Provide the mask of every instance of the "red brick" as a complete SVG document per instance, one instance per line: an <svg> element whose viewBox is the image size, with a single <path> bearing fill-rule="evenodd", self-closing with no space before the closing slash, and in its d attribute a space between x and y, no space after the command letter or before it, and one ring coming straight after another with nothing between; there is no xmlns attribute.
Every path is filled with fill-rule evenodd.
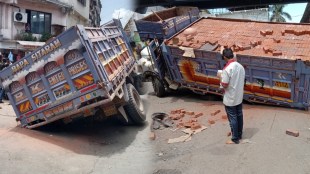
<svg viewBox="0 0 310 174"><path fill-rule="evenodd" d="M197 122L199 121L196 119L190 119L189 121L190 123Z"/></svg>
<svg viewBox="0 0 310 174"><path fill-rule="evenodd" d="M299 131L293 130L288 129L287 131L286 129L286 134L289 135L297 137L299 136Z"/></svg>
<svg viewBox="0 0 310 174"><path fill-rule="evenodd" d="M172 114L177 114L177 110L173 110L169 113Z"/></svg>
<svg viewBox="0 0 310 174"><path fill-rule="evenodd" d="M191 111L187 111L186 114L191 115L195 115L195 112Z"/></svg>
<svg viewBox="0 0 310 174"><path fill-rule="evenodd" d="M282 55L282 52L278 51L274 51L273 54L273 56L278 56Z"/></svg>
<svg viewBox="0 0 310 174"><path fill-rule="evenodd" d="M192 122L191 129L194 130L201 128L201 125L199 123L195 122L193 124Z"/></svg>
<svg viewBox="0 0 310 174"><path fill-rule="evenodd" d="M183 122L179 122L177 125L177 128L181 128L184 127L184 123Z"/></svg>
<svg viewBox="0 0 310 174"><path fill-rule="evenodd" d="M173 114L175 115L170 115L169 118L173 120L178 120L184 116L180 114Z"/></svg>
<svg viewBox="0 0 310 174"><path fill-rule="evenodd" d="M197 118L204 115L202 114L204 113L197 113L199 114L195 114L195 118Z"/></svg>
<svg viewBox="0 0 310 174"><path fill-rule="evenodd" d="M208 122L210 124L215 124L215 121L211 119L209 119Z"/></svg>
<svg viewBox="0 0 310 174"><path fill-rule="evenodd" d="M149 137L151 140L155 140L156 139L156 135L155 132L151 132L149 135Z"/></svg>
<svg viewBox="0 0 310 174"><path fill-rule="evenodd" d="M220 117L224 120L227 120L227 118L228 120L227 115L223 115Z"/></svg>
<svg viewBox="0 0 310 174"><path fill-rule="evenodd" d="M186 123L183 123L183 126L187 128L190 128L192 124L193 123L188 122L184 122Z"/></svg>
<svg viewBox="0 0 310 174"><path fill-rule="evenodd" d="M219 110L216 110L216 111L211 113L211 116L214 116L222 111Z"/></svg>

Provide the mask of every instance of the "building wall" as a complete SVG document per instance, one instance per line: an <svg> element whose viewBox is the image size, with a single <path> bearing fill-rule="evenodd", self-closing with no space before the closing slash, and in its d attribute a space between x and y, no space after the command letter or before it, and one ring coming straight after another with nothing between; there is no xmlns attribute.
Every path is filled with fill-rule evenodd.
<svg viewBox="0 0 310 174"><path fill-rule="evenodd" d="M68 28L76 24L80 24L88 26L89 24L88 20L89 18L90 4L89 0L83 0L85 1L85 5L81 3L77 0L59 0L59 1L67 4L73 7L73 10L69 12L68 17Z"/></svg>
<svg viewBox="0 0 310 174"><path fill-rule="evenodd" d="M226 18L241 19L245 19L259 21L268 21L269 18L268 13L268 9L264 8L260 9L256 9L250 10L238 11L215 15L220 18Z"/></svg>

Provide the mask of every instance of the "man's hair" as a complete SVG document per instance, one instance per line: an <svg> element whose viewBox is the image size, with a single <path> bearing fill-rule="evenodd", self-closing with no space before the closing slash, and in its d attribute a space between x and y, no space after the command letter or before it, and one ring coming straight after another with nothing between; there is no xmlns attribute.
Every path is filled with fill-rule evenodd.
<svg viewBox="0 0 310 174"><path fill-rule="evenodd" d="M225 48L223 51L222 56L223 56L229 59L232 59L234 56L233 52L231 48Z"/></svg>

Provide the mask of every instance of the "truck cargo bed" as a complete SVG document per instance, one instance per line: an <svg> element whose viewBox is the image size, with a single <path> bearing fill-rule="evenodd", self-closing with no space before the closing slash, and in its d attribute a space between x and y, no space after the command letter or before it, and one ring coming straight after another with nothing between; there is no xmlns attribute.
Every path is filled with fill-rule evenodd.
<svg viewBox="0 0 310 174"><path fill-rule="evenodd" d="M199 18L199 9L196 7L175 7L157 12L154 12L154 13L143 18L139 20L136 20L135 22L139 35L142 40L155 39L155 38L161 40L165 39L170 37Z"/></svg>
<svg viewBox="0 0 310 174"><path fill-rule="evenodd" d="M181 84L197 92L221 94L219 90L219 79L217 76L217 70L223 69L225 62L223 61L219 52L221 46L231 47L237 55L237 60L245 67L246 73L246 82L244 99L253 102L280 105L299 108L309 109L310 96L309 92L310 88L309 82L310 78L310 24L274 23L227 19L211 18L202 18L197 21L172 37L166 41L163 49L164 57L168 67L172 80Z"/></svg>

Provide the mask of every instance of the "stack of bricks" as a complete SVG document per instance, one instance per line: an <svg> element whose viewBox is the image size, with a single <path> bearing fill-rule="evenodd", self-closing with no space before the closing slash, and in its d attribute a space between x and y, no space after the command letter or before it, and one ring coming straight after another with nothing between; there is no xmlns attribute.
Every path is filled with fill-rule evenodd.
<svg viewBox="0 0 310 174"><path fill-rule="evenodd" d="M203 113L196 113L193 111L187 111L184 109L175 109L177 110L172 110L169 117L173 120L178 121L180 121L176 124L178 128L184 127L187 128L192 128L190 129L195 130L201 128L201 124L199 123L197 118L203 116ZM185 118L186 114L188 116L190 116Z"/></svg>

